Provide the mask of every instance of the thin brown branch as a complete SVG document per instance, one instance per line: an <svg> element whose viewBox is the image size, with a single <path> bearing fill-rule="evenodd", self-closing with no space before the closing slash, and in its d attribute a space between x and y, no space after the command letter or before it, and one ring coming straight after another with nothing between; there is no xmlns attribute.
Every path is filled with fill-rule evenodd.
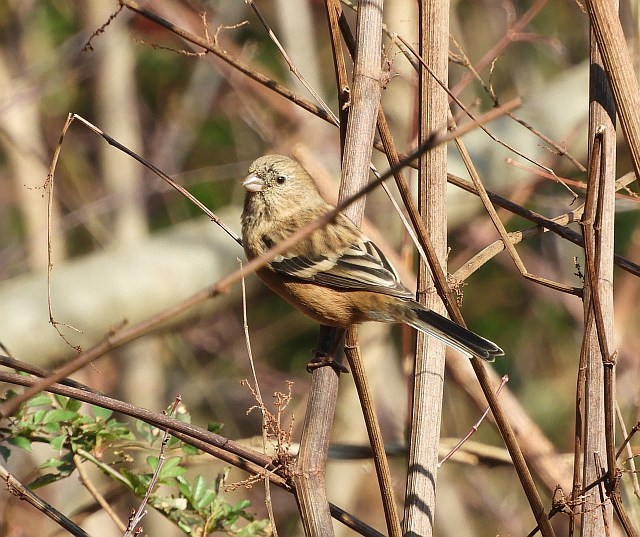
<svg viewBox="0 0 640 537"><path fill-rule="evenodd" d="M512 24L500 41L487 51L474 67L475 72L480 72L502 54L507 47L515 41L515 37L526 28L533 19L546 4L548 0L538 0L513 24ZM466 86L473 80L474 76L472 72L468 72L453 86L451 90L454 95L459 95Z"/></svg>
<svg viewBox="0 0 640 537"><path fill-rule="evenodd" d="M84 461L80 455L76 453L73 456L73 461L79 475L79 479L82 484L96 501L113 521L123 534L126 530L126 526L120 519L108 502L97 489L92 482L88 474L83 466Z"/></svg>
<svg viewBox="0 0 640 537"><path fill-rule="evenodd" d="M239 62L210 39L203 38L189 32L177 26L149 10L140 6L137 1L129 0L118 0L120 4L150 21L164 28L185 40L212 53L236 69L255 81L275 92L327 122L336 125L335 120L320 107L298 96L292 91L262 74Z"/></svg>
<svg viewBox="0 0 640 537"><path fill-rule="evenodd" d="M91 536L56 509L33 492L25 485L2 466L0 464L0 478L5 484L8 491L19 499L27 502L52 520L71 534L77 537L89 537Z"/></svg>
<svg viewBox="0 0 640 537"><path fill-rule="evenodd" d="M196 206L216 224L220 227L235 241L241 245L241 238L236 234L216 215L186 189L174 181L166 174L150 162L139 155L82 117L76 114L70 114L71 121L77 119L95 133L99 135L109 144L123 152L135 160L139 162L166 182L170 186L176 190L192 203ZM52 172L56 169L54 165Z"/></svg>
<svg viewBox="0 0 640 537"><path fill-rule="evenodd" d="M481 126L481 130L495 142L516 155L545 171L556 179L556 181L564 186L575 199L578 195L565 184L561 180L552 169L534 160L512 146L502 140L489 129ZM425 64L423 60L417 54L406 40L400 36L398 37L411 53L412 52L423 67L428 71L430 75L444 91L448 94L450 98L469 118L473 120L474 116L466 106L462 102L435 74L429 66ZM499 102L496 98L493 106L499 106Z"/></svg>
<svg viewBox="0 0 640 537"><path fill-rule="evenodd" d="M51 295L51 277L53 268L52 255L53 251L52 240L52 229L54 190L54 172L61 150L64 137L73 120L72 114L69 114L62 129L60 137L54 153L45 184L45 190L47 194L47 299L49 319L50 323L65 343L79 353L82 351L79 347L74 347L66 337L60 330L58 326L62 324L75 331L80 332L74 327L61 323L54 319Z"/></svg>
<svg viewBox="0 0 640 537"><path fill-rule="evenodd" d="M623 435L626 437L616 453L616 458L619 458L624 448L628 446L632 437L640 430L640 422L636 423L628 433L624 427L624 422L621 418L623 417L619 413L619 419L621 426L622 431L623 429ZM629 456L633 456L633 452L629 452Z"/></svg>
<svg viewBox="0 0 640 537"><path fill-rule="evenodd" d="M579 358L576 383L575 412L573 475L570 501L571 505L577 505L581 498L584 481L583 475L584 455L585 428L584 424L585 414L585 396L587 369L588 339L583 337ZM589 307L584 324L584 332L590 332L593 328L593 310ZM571 511L569 522L569 537L573 537L575 530L577 513Z"/></svg>
<svg viewBox="0 0 640 537"><path fill-rule="evenodd" d="M450 277L453 281L462 283L491 259L504 250L504 245L503 240L499 239L486 247L460 266L460 268ZM509 241L515 245L529 238L548 232L550 230L542 226L535 226L508 233ZM563 226L579 220L582 214L582 207L579 208L554 218L550 219L551 222ZM573 289L574 294L579 290Z"/></svg>
<svg viewBox="0 0 640 537"><path fill-rule="evenodd" d="M350 35L350 29L342 11L340 0L326 0L325 5L327 13L329 32L333 55L336 79L340 122L339 126L340 132L340 141L341 155L343 152L346 139L346 132L350 102L350 91L345 59L342 47L342 42L340 38L340 27L346 28ZM355 51L355 45L352 43L352 50Z"/></svg>
<svg viewBox="0 0 640 537"><path fill-rule="evenodd" d="M452 279L457 282L462 282L496 255L504 250L504 244L502 240L497 240L476 254L468 261L462 264L460 268L452 275ZM551 230L543 226L539 225L537 226L507 233L512 244L517 244L521 241ZM579 222L584 211L584 204L575 209L559 216L549 219L549 222L557 225L564 226L572 223ZM635 180L635 175L631 174L626 174L616 181L616 194L620 189L624 188L631 182ZM491 192L488 196L492 197Z"/></svg>
<svg viewBox="0 0 640 537"><path fill-rule="evenodd" d="M602 224L602 199L604 191L604 183L607 179L605 173L605 160L606 150L603 146L605 142L605 132L602 128L594 137L590 170L590 179L588 187L582 224L585 244L585 256L588 280L591 286L592 304L598 336L598 342L603 360L609 360L611 356L608 341L608 333L605 327L600 295L601 289L599 283L601 268L601 253L602 247L598 231Z"/></svg>
<svg viewBox="0 0 640 537"><path fill-rule="evenodd" d="M531 274L527 269L516 249L498 215L479 176L463 141L458 137L455 142L467 170L471 177L477 193L494 225L502 239L503 244L521 275L526 279L555 290L575 295L579 295L580 291L570 286Z"/></svg>
<svg viewBox="0 0 640 537"><path fill-rule="evenodd" d="M401 536L402 532L392 485L391 475L380 428L375 411L357 339L357 335L354 331L348 330L345 339L345 355L349 363L361 406L368 434L382 498L382 502L389 535L395 537Z"/></svg>
<svg viewBox="0 0 640 537"><path fill-rule="evenodd" d="M280 42L272 29L262 14L253 0L245 0L247 4L249 4L265 29L270 39L277 47L290 70L301 83L304 87L313 97L327 115L334 117L334 120L337 121L333 113L326 103L322 99L315 89L310 85L302 75Z"/></svg>
<svg viewBox="0 0 640 537"><path fill-rule="evenodd" d="M489 413L490 409L491 408L487 407L477 422L472 427L465 436L460 439L451 449L438 463L438 467L440 467L448 460L468 441L471 436L477 432L481 424ZM508 375L504 375L501 380L500 384L496 390L496 395L498 395L509 379Z"/></svg>
<svg viewBox="0 0 640 537"><path fill-rule="evenodd" d="M548 229L565 239L579 246L584 247L584 239L580 234L562 225L557 224L551 219L545 217L534 211L525 208L513 202L508 199L488 191L488 196L493 203L519 216ZM640 276L640 265L622 256L614 254L614 263L622 269L636 276ZM472 194L476 194L475 188L471 182L449 173L448 181Z"/></svg>
<svg viewBox="0 0 640 537"><path fill-rule="evenodd" d="M528 122L514 114L508 114L509 117L529 131L535 136L539 138L556 152L556 155L565 157L581 171L586 171L585 167L574 157L567 152L565 148L545 135ZM488 86L482 79L468 58L461 45L452 38L459 51L459 62L470 71L492 101L495 105L499 105L499 99L493 90L493 88ZM560 183L566 188L567 184L552 172L550 175L554 176L555 181ZM575 193L569 189L568 190L575 198Z"/></svg>
<svg viewBox="0 0 640 537"><path fill-rule="evenodd" d="M254 386L252 390L256 397L257 402L261 412L262 420L262 434L263 450L266 454L268 441L267 424L267 414L260 388L253 358L248 322L246 294L245 279L241 279L242 301L243 330L245 337L245 343L248 357L253 378ZM278 537L278 533L274 514L269 477L265 474L264 478L265 496L265 504L271 525L273 537ZM242 267L242 263L239 259L239 266Z"/></svg>

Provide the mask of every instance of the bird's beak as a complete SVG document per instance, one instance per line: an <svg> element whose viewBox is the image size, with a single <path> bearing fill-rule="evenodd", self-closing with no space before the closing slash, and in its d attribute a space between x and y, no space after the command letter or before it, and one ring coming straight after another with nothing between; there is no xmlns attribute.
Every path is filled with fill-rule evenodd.
<svg viewBox="0 0 640 537"><path fill-rule="evenodd" d="M253 193L262 191L264 187L264 181L256 175L250 175L242 182L242 186L248 191Z"/></svg>

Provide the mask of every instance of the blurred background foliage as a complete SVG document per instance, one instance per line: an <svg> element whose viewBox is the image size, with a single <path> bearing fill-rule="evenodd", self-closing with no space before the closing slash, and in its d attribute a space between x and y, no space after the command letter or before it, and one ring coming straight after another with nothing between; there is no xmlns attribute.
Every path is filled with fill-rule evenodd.
<svg viewBox="0 0 640 537"><path fill-rule="evenodd" d="M329 198L335 196L340 159L338 130L142 18L124 10L98 34L118 5L104 0L10 0L0 4L0 340L17 358L50 368L74 354L49 325L46 300L47 210L43 184L67 114L78 113L173 177L238 232L242 198L240 183L252 159L270 151L296 155L323 184ZM54 318L82 331L64 330L72 343L87 348L122 323L143 320L235 270L242 249L190 203L148 171L76 121L65 138L56 173L51 235L54 261L52 288ZM588 101L588 19L578 3L559 0L537 1L542 8L522 32L513 34L509 28L535 2L490 0L452 1L450 51L458 59L463 51L473 65L507 35L510 39L492 65L479 73L501 102L520 95L524 106L515 112L586 165L586 124ZM196 423L221 422L230 438L250 438L261 433L258 414L245 415L254 399L238 382L251 375L244 340L239 286L225 296L114 353L77 375L86 385L136 404L160 411L180 392ZM468 326L503 346L507 355L493 366L511 378L508 386L561 453L572 451L576 368L582 332L581 301L526 282L503 252L470 277L459 290ZM550 218L573 209L583 200L585 173L512 119L502 118L489 126L500 139L572 182L577 202L564 186L539 174L542 170L476 131L465 138L486 187ZM525 534L535 525L511 468L449 462L441 470L436 521L437 535ZM286 379L293 379L295 426L301 425L309 379L304 369L314 345L317 328L250 277L247 292L249 330L263 395L286 390ZM196 34L205 35L201 13L206 13L207 30L229 54L306 96L247 4L235 1L166 0L147 4L163 17ZM323 3L315 0L279 1L257 3L303 75L335 111L335 80ZM410 338L405 329L374 326L361 329L362 347L387 443L402 445L406 426ZM620 270L616 274L616 343L618 350L618 401L629 426L638 421L638 281ZM384 54L393 75L382 96L399 149L411 149L416 137L416 76L388 37ZM329 463L329 498L375 526L383 528L372 463L335 461ZM498 237L476 197L450 189L450 273ZM518 248L531 273L580 287L573 259L581 250L549 233L524 241ZM415 250L382 192L369 196L367 208L370 229L408 274L416 264ZM28 510L3 490L0 523L7 535L53 534L52 523ZM442 437L461 437L480 415L454 384L446 383ZM335 430L335 444L367 441L349 376L345 376ZM630 193L618 201L616 252L638 261L637 203ZM417 45L415 2L404 0L385 5L387 27ZM67 513L87 498L76 482L68 481L41 492ZM275 490L276 517L283 535L298 534L294 500ZM459 96L472 111L485 111L494 102L479 82L473 80ZM19 476L34 476L45 452L12 455L7 467ZM621 10L631 49L637 57L637 2L623 0ZM150 514L144 528L150 534L171 535L174 527ZM261 487L233 493L251 499L258 516L265 516ZM111 536L102 513L87 514L83 524ZM497 434L487 422L473 439L501 447ZM529 223L500 210L509 231L529 227ZM403 492L404 460L400 455L393 464L400 498ZM449 81L452 88L469 69L452 60ZM126 518L133 499L123 496L113 502ZM617 164L621 174L631 169L622 143ZM451 146L451 172L464 175L459 159ZM222 466L209 461L198 469L213 476ZM385 169L384 157L375 155L376 166ZM230 481L246 477L232 469Z"/></svg>

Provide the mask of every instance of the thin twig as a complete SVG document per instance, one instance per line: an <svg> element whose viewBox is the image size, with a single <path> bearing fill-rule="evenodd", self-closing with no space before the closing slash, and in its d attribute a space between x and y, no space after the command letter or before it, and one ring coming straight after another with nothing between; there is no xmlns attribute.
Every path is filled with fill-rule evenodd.
<svg viewBox="0 0 640 537"><path fill-rule="evenodd" d="M619 458L621 454L623 449L629 444L631 439L640 429L640 422L636 423L632 428L627 435L626 428L622 425L625 425L621 418L623 417L619 413L619 421L621 424L621 428L625 437L625 439L621 445L616 453L616 458ZM619 408L617 405L616 407L619 412ZM631 451L631 455L633 454Z"/></svg>
<svg viewBox="0 0 640 537"><path fill-rule="evenodd" d="M334 117L336 122L338 121L334 114L318 93L307 81L300 72L282 45L253 0L245 0L245 3L249 4L252 9L267 32L268 36L278 49L291 71L313 97L327 115Z"/></svg>
<svg viewBox="0 0 640 537"><path fill-rule="evenodd" d="M19 480L4 468L4 466L0 465L0 477L5 483L8 491L19 499L25 501L44 514L74 536L79 537L90 537L90 535L63 514L33 492Z"/></svg>
<svg viewBox="0 0 640 537"><path fill-rule="evenodd" d="M563 185L575 199L578 195L561 181L552 169L534 160L502 140L489 129L481 126L481 130L495 142L511 152L519 156L534 165L538 167L555 177L559 183ZM414 54L416 58L440 86L468 117L473 120L474 116L456 95L453 91L448 88L443 82L436 77L432 70L420 57L417 53L406 40L400 36L398 36L405 46ZM500 104L496 102L495 105Z"/></svg>
<svg viewBox="0 0 640 537"><path fill-rule="evenodd" d="M348 329L345 339L345 355L349 363L361 406L367 430L372 451L375 468L382 497L382 502L389 536L396 537L402 536L402 532L396 504L388 461L380 428L375 411L373 400L368 383L357 339L357 334Z"/></svg>
<svg viewBox="0 0 640 537"><path fill-rule="evenodd" d="M548 229L563 238L581 247L584 247L584 239L580 234L563 225L560 225L534 211L525 208L503 197L488 191L489 199L495 204L519 216ZM640 276L640 265L620 255L614 254L614 263L622 269L636 276ZM471 182L461 178L452 174L448 174L448 181L472 194L477 194L475 188Z"/></svg>
<svg viewBox="0 0 640 537"><path fill-rule="evenodd" d="M85 119L77 114L70 114L71 120L76 119L81 122L91 130L102 137L109 144L123 152L142 164L151 171L157 175L196 206L216 224L220 227L236 242L241 245L242 243L241 238L230 228L216 215L186 189L174 181L166 174L151 163Z"/></svg>
<svg viewBox="0 0 640 537"><path fill-rule="evenodd" d="M616 459L618 459L622 452L626 447L629 464L629 472L631 475L631 479L634 493L640 500L640 485L638 482L638 478L636 468L635 459L632 448L629 442L633 435L637 432L640 427L640 422L636 423L628 433L620 408L616 400L615 411L622 434L626 438L623 442L616 453Z"/></svg>
<svg viewBox="0 0 640 537"><path fill-rule="evenodd" d="M238 61L216 44L213 40L200 37L177 26L149 10L140 6L138 2L131 0L118 0L120 4L150 21L162 27L184 39L214 54L231 66L267 88L273 91L320 118L332 124L337 125L334 119L321 108L298 96L292 91L268 77L254 70Z"/></svg>
<svg viewBox="0 0 640 537"><path fill-rule="evenodd" d="M580 171L585 172L586 168L574 157L565 150L562 146L545 135L526 121L511 112L508 116L550 146L556 151L556 155L565 157ZM492 101L495 105L499 104L499 99L492 87L488 87L474 67L459 43L453 40L461 56L460 63L470 71ZM568 184L553 173L551 175L555 181L560 183L566 188ZM576 194L570 189L568 189L573 196ZM456 94L452 89L452 93Z"/></svg>
<svg viewBox="0 0 640 537"><path fill-rule="evenodd" d="M93 484L83 466L83 462L82 457L76 453L73 456L73 461L78 473L80 481L96 501L113 521L121 532L126 532L126 526L120 519L111 506Z"/></svg>
<svg viewBox="0 0 640 537"><path fill-rule="evenodd" d="M509 45L514 42L516 36L523 31L544 6L548 0L538 0L529 7L529 8L509 29L505 34L492 48L487 51L474 67L475 71L480 72L502 54ZM474 76L472 72L468 72L453 86L452 91L454 95L459 95L468 84L470 83Z"/></svg>
<svg viewBox="0 0 640 537"><path fill-rule="evenodd" d="M129 537L134 532L138 535L138 525L141 520L147 513L146 506L158 480L166 459L165 455L168 443L170 439L170 430L166 427L162 440L157 463L150 482L147 488L144 496L137 510L133 510L123 537ZM176 395L169 412L163 411L163 414L169 417L173 417L179 406L182 400L181 395Z"/></svg>
<svg viewBox="0 0 640 537"><path fill-rule="evenodd" d="M243 322L243 327L245 338L245 342L254 383L254 392L261 411L262 419L262 432L263 448L265 455L267 452L268 437L267 428L267 421L264 403L260 389L254 362L249 332L246 295L245 279L241 278L241 285L242 308ZM271 495L270 480L266 472L264 476L265 498L265 503L274 537L278 537L277 527L276 526ZM238 259L239 266L242 267L242 261Z"/></svg>
<svg viewBox="0 0 640 537"><path fill-rule="evenodd" d="M130 479L126 477L120 472L116 471L113 466L97 458L96 456L82 448L78 447L74 450L80 457L90 462L113 480L121 482L123 485L132 490L134 489L134 485Z"/></svg>
<svg viewBox="0 0 640 537"><path fill-rule="evenodd" d="M340 128L340 140L341 156L344 149L350 102L350 91L345 59L342 47L341 33L340 30L341 25L348 25L342 11L340 0L326 0L325 3L327 14L330 39L334 60L339 108L338 112L340 119L339 130Z"/></svg>
<svg viewBox="0 0 640 537"><path fill-rule="evenodd" d="M583 475L585 431L585 396L587 369L588 339L583 337L580 351L576 381L575 412L574 449L572 489L570 499L571 505L577 505L579 500L583 493L582 490L584 484ZM593 311L589 308L584 324L584 333L590 332L593 327ZM576 521L576 516L580 513L571 512L569 522L569 537L573 537L575 531Z"/></svg>
<svg viewBox="0 0 640 537"><path fill-rule="evenodd" d="M477 422L472 427L465 436L461 438L451 450L439 461L437 466L439 468L457 452L472 435L477 432L482 422L486 417L490 411L490 407L487 407ZM496 397L509 380L508 375L504 375L501 380L500 384L496 390Z"/></svg>
<svg viewBox="0 0 640 537"><path fill-rule="evenodd" d="M456 282L463 282L490 260L505 249L503 240L499 239L494 242L483 249L461 265L459 269L451 275L451 279ZM509 240L515 245L524 240L550 231L548 228L539 225L508 233ZM582 213L582 207L579 208L554 218L549 221L562 226L578 221Z"/></svg>
<svg viewBox="0 0 640 537"><path fill-rule="evenodd" d="M53 268L52 255L53 248L51 235L53 212L54 186L54 174L64 138L73 120L72 114L69 114L64 125L57 145L54 152L45 184L45 190L47 193L47 298L49 321L64 342L78 353L82 352L81 347L73 346L60 330L58 326L61 324L77 332L82 332L74 327L57 321L54 319L51 295L51 277Z"/></svg>
<svg viewBox="0 0 640 537"><path fill-rule="evenodd" d="M580 295L580 290L573 287L531 274L527 269L516 249L498 215L493 205L474 165L463 141L458 137L455 142L459 152L476 189L476 191L481 200L486 211L502 239L504 246L521 275L526 279L558 291L576 295Z"/></svg>
<svg viewBox="0 0 640 537"><path fill-rule="evenodd" d="M606 507L608 502L607 493L601 481L598 488L600 503L600 508L602 513L603 525L605 533L605 537L610 537L611 534L609 516ZM599 453L595 452L593 454L595 465L599 478L605 478L607 473L603 468Z"/></svg>

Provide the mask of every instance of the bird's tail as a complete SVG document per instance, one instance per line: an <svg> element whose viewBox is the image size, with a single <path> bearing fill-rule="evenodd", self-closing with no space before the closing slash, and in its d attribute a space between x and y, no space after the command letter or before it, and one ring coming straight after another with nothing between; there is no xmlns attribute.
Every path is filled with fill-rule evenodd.
<svg viewBox="0 0 640 537"><path fill-rule="evenodd" d="M434 337L451 347L470 357L475 356L483 360L493 362L496 356L504 355L503 350L492 342L476 334L443 316L414 302L412 305L411 312L404 321L416 329Z"/></svg>

